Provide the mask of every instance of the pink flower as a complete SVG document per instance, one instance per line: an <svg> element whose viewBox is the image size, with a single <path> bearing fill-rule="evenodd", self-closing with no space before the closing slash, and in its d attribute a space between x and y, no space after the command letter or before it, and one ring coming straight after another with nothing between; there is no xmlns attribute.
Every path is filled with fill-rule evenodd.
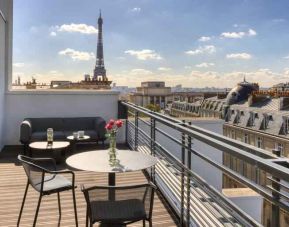
<svg viewBox="0 0 289 227"><path fill-rule="evenodd" d="M108 124L110 124L112 127L115 123L115 120L111 119Z"/></svg>
<svg viewBox="0 0 289 227"><path fill-rule="evenodd" d="M123 123L123 121L121 120L117 120L116 123L115 123L118 128L122 127Z"/></svg>
<svg viewBox="0 0 289 227"><path fill-rule="evenodd" d="M106 123L106 127L105 125L106 130L111 130L113 128L113 124L112 126L109 122L107 125Z"/></svg>

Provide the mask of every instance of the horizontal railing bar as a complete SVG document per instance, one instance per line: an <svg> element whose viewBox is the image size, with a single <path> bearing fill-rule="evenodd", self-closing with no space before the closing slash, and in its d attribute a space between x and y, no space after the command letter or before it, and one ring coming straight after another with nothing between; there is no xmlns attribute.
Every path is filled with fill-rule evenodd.
<svg viewBox="0 0 289 227"><path fill-rule="evenodd" d="M186 126L186 127L180 125L174 124L160 117L155 115L148 112L142 111L146 114L165 125L169 126L192 137L208 144L218 149L231 154L235 156L240 159L244 160L249 163L265 171L270 173L275 176L283 179L289 182L289 170L286 168L252 154L242 150L227 143L224 138L220 141L216 140L211 136L205 135L202 131L202 133L194 131ZM131 108L138 109L138 106L135 106L130 103L123 102L123 104ZM255 150L264 151L256 148Z"/></svg>
<svg viewBox="0 0 289 227"><path fill-rule="evenodd" d="M208 135L212 137L233 145L243 149L247 151L247 152L254 153L259 156L265 158L276 158L276 156L269 152L265 150L248 145L236 140L226 137L223 136L219 134L194 125L190 125L186 124L187 127L203 134ZM155 112L151 111L149 111L145 108L132 103L124 102L125 101L121 102L125 105L128 104L133 106L129 106L133 109L139 109L147 113L148 112L158 117L165 118L165 119L180 125L184 124L181 120L174 118L170 116Z"/></svg>
<svg viewBox="0 0 289 227"><path fill-rule="evenodd" d="M276 180L271 177L267 176L266 178L271 181L279 185L286 190L289 191L289 186L284 185L283 183Z"/></svg>
<svg viewBox="0 0 289 227"><path fill-rule="evenodd" d="M251 224L258 226L260 224L256 222L250 217L248 217L246 213L237 208L235 204L234 204L226 198L218 191L217 190L206 183L205 182L202 178L194 173L184 165L177 159L167 150L158 143L156 141L152 141L155 143L157 149L157 147L158 147L165 151L166 155L170 156L173 160L175 165L177 163L178 165L186 171L192 176L196 178L196 176L201 183L202 181L202 187L204 187L204 185L207 189L206 192L210 194L212 190L213 191L215 196L217 195L226 205L230 207L235 207L233 208L237 211L235 213L242 217L243 218L248 222ZM142 133L148 137L145 132L144 132L140 129L138 130L143 132ZM135 126L131 121L130 124L132 124L135 128ZM208 190L209 188L211 191ZM233 211L231 210L230 210L231 212Z"/></svg>
<svg viewBox="0 0 289 227"><path fill-rule="evenodd" d="M288 211L289 211L289 207L282 203L275 200L270 193L267 192L263 187L256 184L249 180L245 177L232 170L231 169L218 164L214 161L207 157L192 149L190 149L191 152L220 170L225 174L235 179L240 183L245 185L250 188L251 188L258 193L273 203L280 206L284 209ZM169 151L156 142L156 148L162 149L166 154L170 154L170 155L173 160L174 164L177 162L181 170L183 167L185 171L190 173L193 177L196 174L194 173L184 165L175 157L171 155ZM141 129L139 129L144 135L148 137Z"/></svg>
<svg viewBox="0 0 289 227"><path fill-rule="evenodd" d="M273 188L272 186L268 185L267 184L267 188L268 188L272 191L273 191L288 201L289 201L289 196L288 196Z"/></svg>

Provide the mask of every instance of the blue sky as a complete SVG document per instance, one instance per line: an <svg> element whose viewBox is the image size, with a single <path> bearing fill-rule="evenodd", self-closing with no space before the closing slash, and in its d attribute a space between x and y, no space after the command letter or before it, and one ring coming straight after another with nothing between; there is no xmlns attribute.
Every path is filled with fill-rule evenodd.
<svg viewBox="0 0 289 227"><path fill-rule="evenodd" d="M248 81L257 82L262 86L269 86L276 83L289 81L289 17L288 13L289 1L285 0L163 0L154 1L150 0L85 0L81 1L77 0L14 0L14 10L13 77L21 76L23 81L30 80L33 75L40 82L48 82L52 80L67 80L80 81L85 73L92 74L95 63L95 57L97 37L97 19L101 8L104 21L104 49L105 63L108 77L119 85L138 86L142 80L164 80L170 86L181 84L186 87L204 87L208 86L223 87L233 86L245 76Z"/></svg>

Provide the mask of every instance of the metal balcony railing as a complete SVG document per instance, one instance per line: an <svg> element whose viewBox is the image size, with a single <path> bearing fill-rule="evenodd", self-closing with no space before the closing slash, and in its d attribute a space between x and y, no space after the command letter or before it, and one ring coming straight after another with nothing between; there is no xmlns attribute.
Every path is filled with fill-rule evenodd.
<svg viewBox="0 0 289 227"><path fill-rule="evenodd" d="M151 111L147 109L128 102L119 102L119 115L123 118L127 118L126 125L126 143L134 150L157 156L159 160L158 164L149 171L150 177L158 186L162 194L179 218L179 226L263 226L256 221L232 202L219 191L207 182L200 176L192 170L192 157L197 157L214 167L225 175L256 192L265 199L271 203L271 214L269 226L280 226L280 211L289 212L289 183L289 172L287 162L269 152L223 136L218 134L165 115ZM250 164L258 172L262 171L266 173L268 183L262 185L256 180L249 179L242 174L228 167L222 163L217 162L199 151L191 147L195 140L198 140L221 151L225 154L229 154L241 161ZM175 150L175 146L165 145L160 141L164 138L172 144L179 146L180 150ZM171 129L179 134L179 137L169 133Z"/></svg>

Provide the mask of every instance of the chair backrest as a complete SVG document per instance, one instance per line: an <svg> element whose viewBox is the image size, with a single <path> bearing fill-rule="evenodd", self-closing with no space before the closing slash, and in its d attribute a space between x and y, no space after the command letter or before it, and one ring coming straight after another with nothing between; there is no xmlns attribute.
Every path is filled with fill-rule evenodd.
<svg viewBox="0 0 289 227"><path fill-rule="evenodd" d="M88 209L91 209L89 205L93 202L106 201L110 201L110 194L113 193L114 197L113 201L138 200L143 203L147 218L151 218L153 206L154 196L154 191L156 187L151 183L147 184L136 185L126 186L96 186L88 188L84 188L82 185L82 190L84 194L86 201L88 205Z"/></svg>
<svg viewBox="0 0 289 227"><path fill-rule="evenodd" d="M35 190L40 191L43 189L43 185L45 173L43 167L39 166L37 160L34 159L23 155L18 155L18 159L21 163L23 167L28 178L28 180L31 185Z"/></svg>

